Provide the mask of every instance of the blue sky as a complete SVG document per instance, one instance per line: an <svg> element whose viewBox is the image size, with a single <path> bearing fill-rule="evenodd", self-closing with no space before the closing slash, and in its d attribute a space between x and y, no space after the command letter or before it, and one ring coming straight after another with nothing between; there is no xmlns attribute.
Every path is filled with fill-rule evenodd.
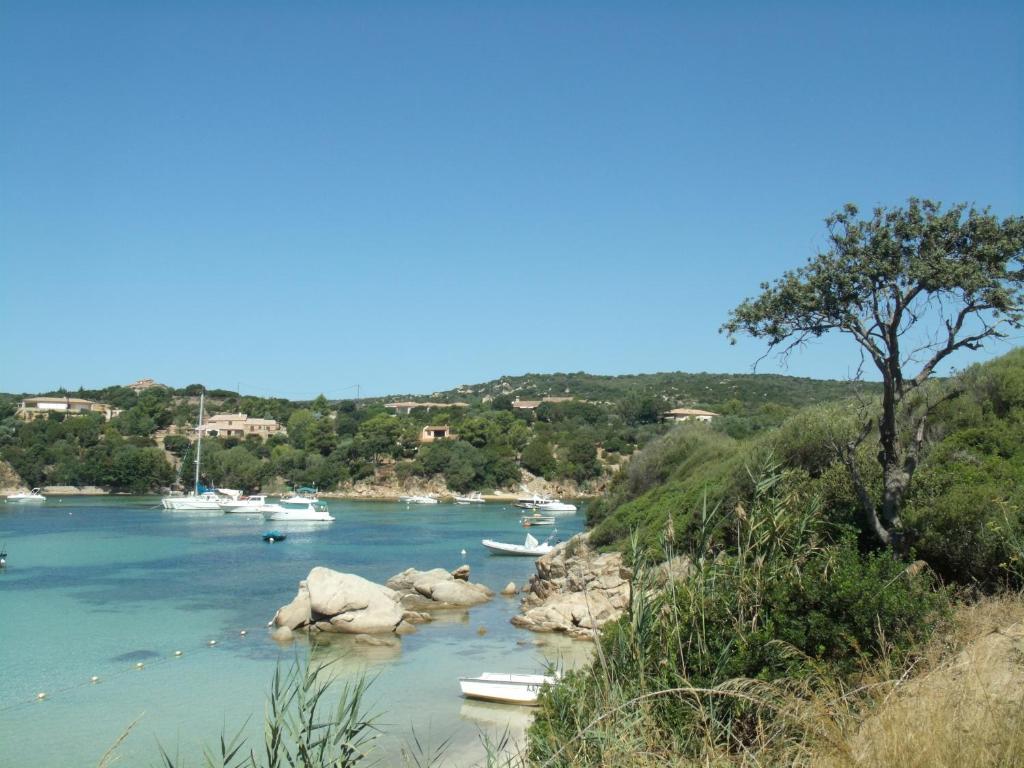
<svg viewBox="0 0 1024 768"><path fill-rule="evenodd" d="M8 2L0 19L0 391L30 391L128 382L140 377L296 397L362 393L426 392L526 371L748 371L763 349L752 341L732 347L716 331L732 306L824 245L822 217L844 203L901 204L909 195L990 205L1000 215L1024 213L1023 7L1009 3L432 3ZM852 342L831 338L789 361L788 373L843 378L857 366Z"/></svg>

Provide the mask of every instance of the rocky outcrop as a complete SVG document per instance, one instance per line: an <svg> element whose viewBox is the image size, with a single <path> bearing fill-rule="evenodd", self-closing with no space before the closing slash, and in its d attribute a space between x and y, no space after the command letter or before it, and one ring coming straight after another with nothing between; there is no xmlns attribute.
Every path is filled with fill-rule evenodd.
<svg viewBox="0 0 1024 768"><path fill-rule="evenodd" d="M456 578L452 573L440 568L424 571L409 569L391 578L386 585L380 585L353 574L343 573L319 566L312 569L306 579L300 583L295 598L277 611L271 623L275 630L274 639L287 640L293 630L335 632L358 635L407 634L415 631L415 624L431 621L428 610L464 608L486 602L494 593L486 587Z"/></svg>
<svg viewBox="0 0 1024 768"><path fill-rule="evenodd" d="M461 568L451 573L439 567L428 571L420 571L411 568L397 574L387 581L387 587L399 593L402 605L409 610L419 611L423 608L463 608L487 602L495 594L489 588L468 581L468 565L463 572Z"/></svg>
<svg viewBox="0 0 1024 768"><path fill-rule="evenodd" d="M629 603L631 571L624 566L621 553L599 554L588 545L588 534L580 534L555 547L551 552L537 559L536 572L527 586L527 595L522 602L522 613L511 620L515 626L541 632L561 632L579 639L591 638L600 627L622 615Z"/></svg>

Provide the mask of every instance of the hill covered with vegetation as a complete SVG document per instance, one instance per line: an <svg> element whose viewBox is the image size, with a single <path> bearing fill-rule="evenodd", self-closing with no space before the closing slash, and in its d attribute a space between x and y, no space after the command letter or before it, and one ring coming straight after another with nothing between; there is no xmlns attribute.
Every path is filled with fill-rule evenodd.
<svg viewBox="0 0 1024 768"><path fill-rule="evenodd" d="M927 395L936 405L928 422L919 468L903 511L908 551L895 552L870 535L842 453L875 403L840 401L805 408L778 427L744 441L697 425L684 425L653 440L618 473L605 497L588 507L591 543L627 551L635 572L632 604L626 616L603 632L597 664L574 674L544 697L529 738L529 764L564 766L659 765L921 765L914 753L898 745L913 742L919 755L943 765L1013 765L1017 761L1024 712L1016 698L960 709L955 694L914 698L925 683L903 687L909 675L964 664L961 621L981 595L1009 595L1019 622L1019 592L1024 583L1024 351L1020 349L936 385ZM874 493L881 493L877 441L865 440L853 459ZM983 750L971 739L943 739L928 748L929 734L953 731L967 718L990 738ZM866 717L888 706L883 719L894 716L894 702L907 709L900 734ZM671 570L654 566L671 559Z"/></svg>
<svg viewBox="0 0 1024 768"><path fill-rule="evenodd" d="M667 409L688 405L721 413L712 428L739 441L779 424L802 406L849 397L853 391L874 391L876 386L773 375L690 374L678 373L620 376L577 374L530 374L429 395L432 403L468 403L468 407L435 407L397 416L383 405L409 396L333 401L254 397L217 389L206 391L207 415L241 412L251 417L277 420L287 432L262 439L215 438L204 441L203 479L209 484L255 491L276 488L284 484L314 485L326 491L349 488L356 482L417 483L439 478L451 490L515 488L524 477L535 476L587 493L597 492L634 451L670 429L660 418ZM196 420L202 384L177 389L155 387L137 392L125 386L42 394L79 397L109 404L122 412L108 423L98 414L48 418L25 424L14 417L20 395L0 395L0 456L27 485L101 486L115 491L146 492L169 486L193 460L190 430ZM421 432L426 425L446 425L458 438L422 445ZM525 410L513 407L515 400L541 400L545 397L570 398Z"/></svg>

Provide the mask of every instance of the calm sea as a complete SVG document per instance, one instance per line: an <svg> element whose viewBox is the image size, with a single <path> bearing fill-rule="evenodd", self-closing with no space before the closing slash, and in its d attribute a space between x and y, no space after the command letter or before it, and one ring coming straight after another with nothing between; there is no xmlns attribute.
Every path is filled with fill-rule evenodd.
<svg viewBox="0 0 1024 768"><path fill-rule="evenodd" d="M361 646L342 636L314 649L304 640L282 647L270 640L266 624L278 607L293 599L298 582L317 564L381 581L406 568L471 566L471 579L499 591L509 580L522 584L533 571L533 559L491 556L479 543L485 537L521 543L525 534L518 524L519 510L498 504L417 506L391 503L330 501L336 523L320 526L274 525L289 533L287 541L267 545L259 535L270 526L258 517L163 512L156 498L52 498L37 506L0 505L0 542L8 551L8 567L0 572L0 766L46 768L94 766L131 724L137 722L117 751L122 765L156 765L159 745L196 765L201 747L245 726L258 747L265 696L275 665L309 657L332 659L344 678L365 670L376 676L369 699L385 734L378 748L386 765L411 735L436 743L451 737L450 763L467 766L480 757L479 735L523 728L529 710L468 702L461 699L456 678L486 671L541 672L547 659L564 658L571 665L587 655L587 645L514 629L509 623L519 599L496 596L490 603L424 625L393 648ZM583 513L558 518L559 537L566 538L582 529Z"/></svg>

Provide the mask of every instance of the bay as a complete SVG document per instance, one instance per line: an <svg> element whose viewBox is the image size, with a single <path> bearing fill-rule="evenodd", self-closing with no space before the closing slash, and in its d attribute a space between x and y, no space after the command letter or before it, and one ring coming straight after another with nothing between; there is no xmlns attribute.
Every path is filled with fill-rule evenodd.
<svg viewBox="0 0 1024 768"><path fill-rule="evenodd" d="M369 700L383 734L376 749L388 765L411 735L435 743L450 738L449 761L469 765L481 757L480 734L519 733L529 720L529 710L468 702L460 697L456 678L485 671L541 672L549 660L572 666L588 657L589 645L515 629L508 621L518 610L518 598L500 597L467 612L447 612L390 648L360 645L343 636L312 646L304 639L284 647L271 640L266 625L276 609L294 596L298 581L319 564L381 582L407 567L452 569L466 562L471 568L471 579L498 591L510 580L521 585L533 573L533 559L491 556L480 544L481 538L522 541L518 509L498 504L421 506L382 502L328 501L336 522L328 525L291 524L286 541L268 545L259 536L269 525L255 516L172 513L160 511L156 497L62 497L40 506L0 505L0 542L8 549L8 567L0 572L0 642L3 698L0 702L0 764L36 768L95 766L123 732L137 720L117 752L123 765L156 765L159 745L197 765L200 747L243 727L258 748L267 688L276 665L306 660L331 661L338 677L351 678L365 671L374 677ZM582 528L583 514L558 518L558 536L565 539Z"/></svg>

